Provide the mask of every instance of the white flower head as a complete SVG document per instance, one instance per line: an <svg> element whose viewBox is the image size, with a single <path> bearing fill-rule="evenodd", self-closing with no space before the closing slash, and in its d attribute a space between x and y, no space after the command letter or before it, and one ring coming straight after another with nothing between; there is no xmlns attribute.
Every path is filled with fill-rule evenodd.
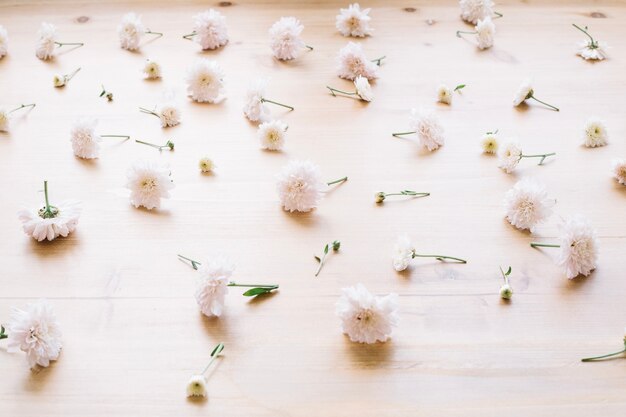
<svg viewBox="0 0 626 417"><path fill-rule="evenodd" d="M201 171L201 172L206 173L212 172L216 167L215 163L209 157L205 156L199 160L198 166Z"/></svg>
<svg viewBox="0 0 626 417"><path fill-rule="evenodd" d="M513 292L512 287L507 283L506 283L501 286L499 293L501 298L505 300L509 300L512 298Z"/></svg>
<svg viewBox="0 0 626 417"><path fill-rule="evenodd" d="M478 20L475 29L477 33L477 37L478 45L479 49L487 49L493 46L494 40L495 30L495 26L492 21L491 17L486 17L482 20Z"/></svg>
<svg viewBox="0 0 626 417"><path fill-rule="evenodd" d="M395 270L399 272L404 270L408 268L410 262L413 258L413 254L415 253L415 249L413 244L408 236L404 235L398 237L393 250L392 263Z"/></svg>
<svg viewBox="0 0 626 417"><path fill-rule="evenodd" d="M40 300L27 306L25 310L13 308L10 320L7 326L8 337L7 351L12 353L22 351L26 353L29 365L32 368L38 365L45 367L49 366L50 361L58 359L62 346L62 334L53 309L46 300Z"/></svg>
<svg viewBox="0 0 626 417"><path fill-rule="evenodd" d="M9 41L8 32L4 26L0 25L0 58L4 57L8 52L8 45Z"/></svg>
<svg viewBox="0 0 626 417"><path fill-rule="evenodd" d="M397 326L398 318L398 295L393 293L385 296L373 296L361 283L355 286L342 289L342 294L336 305L336 311L341 321L342 331L347 334L351 341L355 342L372 344L378 341L385 342L390 338L393 328Z"/></svg>
<svg viewBox="0 0 626 417"><path fill-rule="evenodd" d="M36 46L36 55L39 59L43 60L47 60L53 58L55 54L56 50L57 34L57 29L55 25L49 23L43 22L40 27L38 34L38 40Z"/></svg>
<svg viewBox="0 0 626 417"><path fill-rule="evenodd" d="M181 117L179 109L175 105L171 104L164 104L158 109L157 113L159 118L161 122L161 127L172 127L177 125L180 123Z"/></svg>
<svg viewBox="0 0 626 417"><path fill-rule="evenodd" d="M9 131L10 123L10 118L9 113L6 109L2 108L0 108L0 132L7 132Z"/></svg>
<svg viewBox="0 0 626 417"><path fill-rule="evenodd" d="M194 40L201 46L203 50L210 50L218 48L226 44L229 39L228 34L228 30L225 16L219 12L213 9L209 9L209 10L199 13L193 16L194 24L194 29L195 35Z"/></svg>
<svg viewBox="0 0 626 417"><path fill-rule="evenodd" d="M337 59L338 64L337 69L337 75L341 78L351 80L355 80L358 76L362 76L367 79L370 80L378 78L378 71L379 67L373 62L367 59L361 45L353 42L350 42L340 50Z"/></svg>
<svg viewBox="0 0 626 417"><path fill-rule="evenodd" d="M522 151L521 147L518 143L514 142L510 142L505 144L499 154L499 168L500 168L507 173L510 173L514 171L522 157Z"/></svg>
<svg viewBox="0 0 626 417"><path fill-rule="evenodd" d="M200 277L195 296L197 302L203 314L209 317L218 317L222 314L225 302L225 296L228 292L228 284L236 266L230 260L222 256L218 256L207 260L198 267L198 272Z"/></svg>
<svg viewBox="0 0 626 417"><path fill-rule="evenodd" d="M298 211L301 212L307 212L316 207L323 196L324 183L321 179L318 167L309 161L291 160L283 169L278 177L277 186L278 192L283 208L290 212Z"/></svg>
<svg viewBox="0 0 626 417"><path fill-rule="evenodd" d="M305 27L294 17L281 17L278 21L273 24L269 30L270 40L270 44L274 57L280 60L291 60L297 58L302 50L306 46L300 35Z"/></svg>
<svg viewBox="0 0 626 417"><path fill-rule="evenodd" d="M554 203L554 199L549 198L544 185L534 179L528 178L524 178L516 183L505 195L504 204L506 215L506 219L515 227L522 230L527 229L532 232L536 225L546 220L552 213L552 207Z"/></svg>
<svg viewBox="0 0 626 417"><path fill-rule="evenodd" d="M603 146L607 144L608 135L606 127L603 121L596 117L592 117L587 120L585 125L584 132L584 145L587 147L596 147Z"/></svg>
<svg viewBox="0 0 626 417"><path fill-rule="evenodd" d="M143 73L145 74L146 78L151 80L158 79L162 77L162 72L160 64L152 60L146 60L146 61L143 68Z"/></svg>
<svg viewBox="0 0 626 417"><path fill-rule="evenodd" d="M356 87L356 92L359 98L364 101L371 102L374 96L372 90L371 86L367 78L359 75L354 81L355 89Z"/></svg>
<svg viewBox="0 0 626 417"><path fill-rule="evenodd" d="M479 19L483 19L487 17L491 17L494 13L493 8L494 4L492 0L460 0L459 3L461 11L461 17L463 20L476 25Z"/></svg>
<svg viewBox="0 0 626 417"><path fill-rule="evenodd" d="M435 150L444 145L445 140L443 135L444 131L436 116L433 111L422 109L411 109L410 125L411 129L417 133L421 146L425 148L429 151Z"/></svg>
<svg viewBox="0 0 626 417"><path fill-rule="evenodd" d="M587 277L596 267L598 252L598 244L595 231L587 219L579 216L568 219L563 226L560 241L560 255L558 263L564 268L568 278L572 279L581 274Z"/></svg>
<svg viewBox="0 0 626 417"><path fill-rule="evenodd" d="M127 171L127 182L126 187L131 190L130 199L131 204L138 208L142 206L149 210L155 208L160 208L161 199L170 197L169 191L174 188L174 184L171 178L171 173L168 166L157 161L147 161L139 160Z"/></svg>
<svg viewBox="0 0 626 417"><path fill-rule="evenodd" d="M207 381L205 376L200 374L196 375L193 375L189 380L187 384L186 391L188 397L206 397L207 393Z"/></svg>
<svg viewBox="0 0 626 417"><path fill-rule="evenodd" d="M265 122L259 125L257 134L262 148L269 150L280 150L284 147L286 133L288 126L283 122L279 120L273 120L275 121Z"/></svg>
<svg viewBox="0 0 626 417"><path fill-rule="evenodd" d="M626 185L626 159L617 159L613 160L613 171L614 177L620 184L625 185Z"/></svg>
<svg viewBox="0 0 626 417"><path fill-rule="evenodd" d="M579 48L576 54L587 60L603 60L608 57L606 50L610 48L608 46L606 43L599 41L592 42L590 39L586 39L579 44Z"/></svg>
<svg viewBox="0 0 626 417"><path fill-rule="evenodd" d="M102 142L102 138L96 134L95 129L97 123L97 119L89 119L85 118L76 121L72 127L70 132L72 148L75 155L80 158L89 159L93 159L99 157L100 147L100 143Z"/></svg>
<svg viewBox="0 0 626 417"><path fill-rule="evenodd" d="M268 79L260 78L251 83L248 88L246 94L246 102L243 109L245 116L251 121L255 122L259 121L263 122L269 119L270 110L263 100L266 90Z"/></svg>
<svg viewBox="0 0 626 417"><path fill-rule="evenodd" d="M371 8L361 9L359 3L349 4L347 9L340 8L340 12L336 17L336 27L343 36L364 37L371 34L371 29L369 25L371 18L369 15Z"/></svg>
<svg viewBox="0 0 626 417"><path fill-rule="evenodd" d="M499 146L497 133L493 132L489 132L484 134L482 138L481 144L482 144L483 153L490 154L495 154L497 151Z"/></svg>
<svg viewBox="0 0 626 417"><path fill-rule="evenodd" d="M145 34L146 30L141 20L140 16L132 12L131 12L124 15L118 27L118 34L121 48L128 50L133 51L138 49L142 38Z"/></svg>
<svg viewBox="0 0 626 417"><path fill-rule="evenodd" d="M529 79L525 79L520 86L515 94L513 102L514 106L518 106L526 100L532 97L533 93L534 93L531 80Z"/></svg>
<svg viewBox="0 0 626 417"><path fill-rule="evenodd" d="M211 61L207 59L198 59L192 66L188 72L187 77L187 90L190 97L197 102L204 102L215 103L219 101L223 98L223 89L224 85L223 81L224 75L222 69L216 61Z"/></svg>
<svg viewBox="0 0 626 417"><path fill-rule="evenodd" d="M438 97L437 101L441 103L447 104L451 104L452 102L453 91L446 85L445 84L441 84L437 89L437 97Z"/></svg>

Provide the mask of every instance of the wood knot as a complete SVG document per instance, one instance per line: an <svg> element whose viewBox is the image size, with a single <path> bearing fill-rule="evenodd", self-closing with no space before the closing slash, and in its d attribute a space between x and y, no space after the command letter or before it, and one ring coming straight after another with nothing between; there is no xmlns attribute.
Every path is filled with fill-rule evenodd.
<svg viewBox="0 0 626 417"><path fill-rule="evenodd" d="M403 9L406 13L407 12L411 13L416 12L417 9L413 7L406 7Z"/></svg>
<svg viewBox="0 0 626 417"><path fill-rule="evenodd" d="M228 7L233 5L233 3L229 1L222 1L218 3L219 8L220 7Z"/></svg>
<svg viewBox="0 0 626 417"><path fill-rule="evenodd" d="M77 23L85 23L89 21L91 19L87 16L80 16L75 19Z"/></svg>
<svg viewBox="0 0 626 417"><path fill-rule="evenodd" d="M600 12L593 12L589 15L593 18L605 18L607 17L604 13Z"/></svg>

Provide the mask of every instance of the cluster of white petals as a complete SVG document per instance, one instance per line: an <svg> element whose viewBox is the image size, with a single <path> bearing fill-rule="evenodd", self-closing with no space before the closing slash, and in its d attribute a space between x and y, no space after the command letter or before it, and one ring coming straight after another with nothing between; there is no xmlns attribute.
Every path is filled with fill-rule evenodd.
<svg viewBox="0 0 626 417"><path fill-rule="evenodd" d="M491 17L486 17L482 20L479 20L475 27L477 34L478 47L483 50L492 47L494 43L495 27L494 23L492 21Z"/></svg>
<svg viewBox="0 0 626 417"><path fill-rule="evenodd" d="M437 89L437 101L441 103L447 104L451 104L452 102L453 91L446 85L445 84L441 84Z"/></svg>
<svg viewBox="0 0 626 417"><path fill-rule="evenodd" d="M361 9L358 3L350 4L347 9L340 8L340 14L336 16L336 27L343 36L364 37L371 34L371 29L369 25L371 18L369 15L371 8Z"/></svg>
<svg viewBox="0 0 626 417"><path fill-rule="evenodd" d="M198 163L199 169L200 167L201 172L206 173L212 172L216 167L215 163L209 157L205 156L201 157Z"/></svg>
<svg viewBox="0 0 626 417"><path fill-rule="evenodd" d="M324 183L321 179L320 173L318 167L309 161L292 160L286 165L278 176L277 183L277 188L282 207L289 212L307 212L316 207L323 196Z"/></svg>
<svg viewBox="0 0 626 417"><path fill-rule="evenodd" d="M194 24L194 29L195 35L194 40L201 46L203 50L210 50L218 48L226 44L229 39L228 34L228 30L225 16L219 12L213 9L209 9L209 10L199 13L193 16Z"/></svg>
<svg viewBox="0 0 626 417"><path fill-rule="evenodd" d="M22 224L24 233L40 242L46 240L51 241L60 236L66 237L75 230L79 220L81 212L81 206L79 201L66 201L59 204L54 205L58 211L54 217L45 218L40 215L39 209L23 209L18 212L18 217Z"/></svg>
<svg viewBox="0 0 626 417"><path fill-rule="evenodd" d="M511 173L514 171L522 157L522 151L521 147L518 143L514 142L510 142L505 144L499 154L499 168L500 168L507 173Z"/></svg>
<svg viewBox="0 0 626 417"><path fill-rule="evenodd" d="M190 379L187 384L186 391L188 397L206 397L207 393L207 381L205 376L199 374L197 375L193 375Z"/></svg>
<svg viewBox="0 0 626 417"><path fill-rule="evenodd" d="M7 351L11 353L22 351L26 353L31 369L37 365L44 367L50 366L50 361L58 359L62 346L62 334L54 310L48 302L43 299L28 305L25 310L14 308L11 313L10 321L7 325L8 338Z"/></svg>
<svg viewBox="0 0 626 417"><path fill-rule="evenodd" d="M545 186L536 180L529 178L524 178L516 183L505 195L504 204L507 219L511 225L521 230L527 229L533 232L536 225L550 217L555 200L549 198Z"/></svg>
<svg viewBox="0 0 626 417"><path fill-rule="evenodd" d="M38 34L38 40L36 46L36 57L42 60L46 60L50 59L54 57L56 51L57 33L57 29L55 25L49 23L43 22L40 27Z"/></svg>
<svg viewBox="0 0 626 417"><path fill-rule="evenodd" d="M228 284L236 266L230 260L222 256L217 256L203 262L198 268L199 280L195 295L196 300L201 311L205 315L209 317L218 317L222 314L225 302L225 296L228 292Z"/></svg>
<svg viewBox="0 0 626 417"><path fill-rule="evenodd" d="M497 153L498 147L499 147L497 134L493 132L490 132L483 135L481 143L482 145L483 153L489 154L493 154Z"/></svg>
<svg viewBox="0 0 626 417"><path fill-rule="evenodd" d="M156 112L161 122L161 127L172 127L177 125L180 123L181 117L179 109L175 105L171 104L164 104Z"/></svg>
<svg viewBox="0 0 626 417"><path fill-rule="evenodd" d="M626 159L617 159L613 160L613 173L614 177L620 184L625 185L626 185Z"/></svg>
<svg viewBox="0 0 626 417"><path fill-rule="evenodd" d="M162 74L161 66L157 62L150 60L146 60L143 70L143 72L145 75L147 79L151 79L152 80L161 78Z"/></svg>
<svg viewBox="0 0 626 417"><path fill-rule="evenodd" d="M246 101L243 110L246 117L251 121L255 122L259 121L263 122L269 119L270 110L263 100L266 90L268 79L260 78L250 83L246 93Z"/></svg>
<svg viewBox="0 0 626 417"><path fill-rule="evenodd" d="M584 128L584 145L587 147L598 147L606 145L608 140L608 133L605 125L603 121L596 117L590 117L587 121Z"/></svg>
<svg viewBox="0 0 626 417"><path fill-rule="evenodd" d="M476 25L479 19L483 19L487 17L491 17L494 13L493 9L494 3L492 0L460 0L459 3L461 11L461 17L463 20Z"/></svg>
<svg viewBox="0 0 626 417"><path fill-rule="evenodd" d="M132 51L138 50L142 37L146 34L146 30L141 20L140 16L132 12L131 12L124 15L118 27L118 34L121 48Z"/></svg>
<svg viewBox="0 0 626 417"><path fill-rule="evenodd" d="M8 49L9 39L8 32L4 26L0 25L0 58L4 57L8 53Z"/></svg>
<svg viewBox="0 0 626 417"><path fill-rule="evenodd" d="M589 39L586 39L579 44L579 48L576 54L587 60L602 60L608 57L606 50L610 47L605 43L600 41L596 41L595 44Z"/></svg>
<svg viewBox="0 0 626 417"><path fill-rule="evenodd" d="M204 102L215 103L219 101L223 98L223 89L224 85L223 81L224 75L222 69L216 61L212 61L203 58L196 61L189 70L187 74L187 90L190 97L197 102Z"/></svg>
<svg viewBox="0 0 626 417"><path fill-rule="evenodd" d="M160 208L162 198L170 198L169 191L175 187L171 177L170 167L157 161L140 160L134 163L127 173L127 182L126 187L131 190L130 199L131 204L138 208L142 206L147 209Z"/></svg>
<svg viewBox="0 0 626 417"><path fill-rule="evenodd" d="M344 288L336 306L336 312L341 321L342 330L353 342L366 343L370 344L387 341L398 321L398 295L393 293L385 296L376 296L372 294L360 283L353 287Z"/></svg>
<svg viewBox="0 0 626 417"><path fill-rule="evenodd" d="M421 146L425 148L429 151L435 150L444 145L445 140L443 135L444 130L434 112L429 110L421 109L411 109L410 128L417 133Z"/></svg>
<svg viewBox="0 0 626 417"><path fill-rule="evenodd" d="M10 117L9 113L6 109L2 108L0 108L0 132L7 132L9 131L10 123Z"/></svg>
<svg viewBox="0 0 626 417"><path fill-rule="evenodd" d="M533 90L532 83L530 79L525 79L520 86L515 94L513 101L514 106L518 106L533 95Z"/></svg>
<svg viewBox="0 0 626 417"><path fill-rule="evenodd" d="M268 150L280 150L284 147L286 133L288 126L283 122L279 120L272 120L274 121L265 122L259 125L257 134L261 147Z"/></svg>
<svg viewBox="0 0 626 417"><path fill-rule="evenodd" d="M302 50L306 46L301 37L304 27L296 17L281 17L278 21L273 24L269 30L270 40L270 44L274 57L280 60L291 60L297 58Z"/></svg>
<svg viewBox="0 0 626 417"><path fill-rule="evenodd" d="M394 246L392 257L392 263L395 270L399 272L407 269L412 259L415 252L414 246L410 239L407 235L403 235L398 237Z"/></svg>
<svg viewBox="0 0 626 417"><path fill-rule="evenodd" d="M371 86L367 78L359 75L354 81L355 89L356 87L356 92L359 98L364 101L371 102L374 96Z"/></svg>
<svg viewBox="0 0 626 417"><path fill-rule="evenodd" d="M76 121L72 126L70 134L72 147L74 154L78 157L86 159L93 159L99 157L100 145L102 138L96 134L95 129L97 123L96 119L85 118Z"/></svg>
<svg viewBox="0 0 626 417"><path fill-rule="evenodd" d="M341 78L351 80L355 80L359 75L369 80L378 78L378 65L370 60L367 59L361 45L357 43L350 42L340 50L337 59L337 75Z"/></svg>
<svg viewBox="0 0 626 417"><path fill-rule="evenodd" d="M558 263L565 269L566 274L569 279L573 279L579 275L587 276L595 269L598 255L598 244L595 231L587 219L580 216L568 219L563 225L560 240L560 255Z"/></svg>

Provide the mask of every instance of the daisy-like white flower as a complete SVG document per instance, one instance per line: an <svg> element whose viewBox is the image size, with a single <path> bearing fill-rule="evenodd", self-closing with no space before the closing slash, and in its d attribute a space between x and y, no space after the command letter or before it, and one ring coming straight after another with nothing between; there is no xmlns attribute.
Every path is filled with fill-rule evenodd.
<svg viewBox="0 0 626 417"><path fill-rule="evenodd" d="M602 60L608 57L606 50L608 47L605 43L600 41L597 41L589 34L587 26L584 29L575 24L573 24L574 27L584 33L589 39L586 39L579 44L579 49L577 54L586 60Z"/></svg>
<svg viewBox="0 0 626 417"><path fill-rule="evenodd" d="M84 45L83 43L74 42L70 43L62 42L57 41L57 29L55 25L49 23L43 22L40 27L38 34L38 40L36 46L36 56L42 60L49 60L55 56L57 47L70 46L75 46L80 47Z"/></svg>
<svg viewBox="0 0 626 417"><path fill-rule="evenodd" d="M96 134L95 129L97 123L97 119L80 119L72 126L70 134L72 146L74 154L78 157L86 159L93 159L99 157L100 145L102 138Z"/></svg>
<svg viewBox="0 0 626 417"><path fill-rule="evenodd" d="M493 46L494 40L495 30L495 26L490 17L486 17L481 20L479 19L475 27L475 31L462 31L460 30L456 32L457 37L462 37L461 34L472 34L476 35L477 43L478 48L482 50L487 49Z"/></svg>
<svg viewBox="0 0 626 417"><path fill-rule="evenodd" d="M354 287L344 288L336 306L336 312L341 321L342 331L354 342L371 344L379 341L384 342L390 338L393 328L397 327L398 317L398 295L393 293L385 296L373 296L362 284L358 284Z"/></svg>
<svg viewBox="0 0 626 417"><path fill-rule="evenodd" d="M211 354L211 358L209 362L201 373L192 376L187 384L186 391L188 397L207 397L207 380L205 376L206 372L214 361L224 349L224 343L219 343L214 349Z"/></svg>
<svg viewBox="0 0 626 417"><path fill-rule="evenodd" d="M501 298L505 300L509 300L512 298L513 292L512 288L509 282L509 276L512 272L512 268L509 266L507 271L505 272L500 266L500 270L504 281L504 283L501 287L499 293Z"/></svg>
<svg viewBox="0 0 626 417"><path fill-rule="evenodd" d="M273 24L269 30L270 40L270 44L274 57L280 60L291 60L298 57L303 48L307 48L312 51L313 48L305 44L301 37L304 27L296 17L281 17L278 21Z"/></svg>
<svg viewBox="0 0 626 417"><path fill-rule="evenodd" d="M212 172L216 167L215 163L209 157L205 156L199 160L198 166L201 171L201 172L206 173Z"/></svg>
<svg viewBox="0 0 626 417"><path fill-rule="evenodd" d="M537 154L529 155L523 154L521 146L516 142L512 141L504 145L499 154L499 168L500 168L507 173L512 173L520 162L522 158L541 158L538 165L542 165L547 157L556 155L556 153Z"/></svg>
<svg viewBox="0 0 626 417"><path fill-rule="evenodd" d="M626 185L626 159L616 159L614 160L613 161L613 173L614 177L618 182L619 183L623 185Z"/></svg>
<svg viewBox="0 0 626 417"><path fill-rule="evenodd" d="M74 201L66 201L57 205L52 205L49 203L47 181L44 181L44 191L45 205L41 208L37 210L23 209L18 212L18 217L22 224L24 233L32 237L40 242L44 240L52 241L59 236L66 237L75 230L78 223L81 212L80 202Z"/></svg>
<svg viewBox="0 0 626 417"><path fill-rule="evenodd" d="M444 130L434 113L434 112L423 109L412 109L411 112L410 125L411 131L405 132L393 133L392 136L399 137L417 133L421 146L430 151L436 150L441 146L443 146L445 141L443 136Z"/></svg>
<svg viewBox="0 0 626 417"><path fill-rule="evenodd" d="M170 127L178 125L180 122L180 112L178 108L172 104L165 104L158 108L151 110L141 107L139 107L141 112L155 116L159 118L162 127Z"/></svg>
<svg viewBox="0 0 626 417"><path fill-rule="evenodd" d="M461 18L465 21L473 24L477 24L478 20L490 17L495 14L500 17L503 16L499 13L493 11L494 2L491 0L460 0L459 3L461 11Z"/></svg>
<svg viewBox="0 0 626 417"><path fill-rule="evenodd" d="M441 103L447 104L451 104L452 102L452 91L447 85L443 84L441 84L437 89L437 97L438 97L437 101Z"/></svg>
<svg viewBox="0 0 626 417"><path fill-rule="evenodd" d="M284 107L293 112L294 107L265 98L266 91L268 80L263 78L258 78L250 84L246 93L246 102L243 109L245 116L251 121L255 122L259 121L264 122L269 120L270 112L268 106L264 103L269 103Z"/></svg>
<svg viewBox="0 0 626 417"><path fill-rule="evenodd" d="M284 145L286 133L288 126L280 120L273 120L275 121L265 122L260 125L259 124L257 136L263 149L272 150L281 150Z"/></svg>
<svg viewBox="0 0 626 417"><path fill-rule="evenodd" d="M53 78L53 86L56 88L64 87L81 69L80 67L79 67L71 73L62 75L55 75Z"/></svg>
<svg viewBox="0 0 626 417"><path fill-rule="evenodd" d="M527 229L533 232L536 225L546 220L552 213L552 207L555 201L549 198L544 185L533 179L529 178L524 178L516 183L505 195L504 204L506 215L506 219L515 227L521 230Z"/></svg>
<svg viewBox="0 0 626 417"><path fill-rule="evenodd" d="M359 75L354 79L355 92L350 92L344 91L327 86L333 96L336 96L336 93L338 93L350 96L355 96L362 100L367 102L371 102L374 96L372 90L371 86L367 78Z"/></svg>
<svg viewBox="0 0 626 417"><path fill-rule="evenodd" d="M523 103L528 99L532 99L556 111L559 111L559 109L552 105L538 99L534 96L534 92L531 81L530 79L525 79L522 83L519 88L514 97L513 104L514 106L518 106Z"/></svg>
<svg viewBox="0 0 626 417"><path fill-rule="evenodd" d="M359 3L349 4L347 9L340 8L340 12L336 17L336 27L343 36L364 37L371 34L372 31L369 25L371 18L369 15L371 8L361 9Z"/></svg>
<svg viewBox="0 0 626 417"><path fill-rule="evenodd" d="M162 77L162 72L160 64L154 61L148 59L145 63L143 68L143 72L146 78L151 80L158 79Z"/></svg>
<svg viewBox="0 0 626 417"><path fill-rule="evenodd" d="M35 102L30 104L23 104L18 107L11 110L7 110L0 107L0 132L8 132L10 127L10 116L13 112L29 107L34 107L36 106Z"/></svg>
<svg viewBox="0 0 626 417"><path fill-rule="evenodd" d="M211 50L216 49L227 44L229 39L228 34L228 30L225 16L219 12L213 9L199 13L193 16L194 24L194 29L192 33L183 36L184 39L193 40L201 46L203 50Z"/></svg>
<svg viewBox="0 0 626 417"><path fill-rule="evenodd" d="M118 27L118 34L121 48L131 51L139 50L139 45L143 36L147 34L157 35L159 37L163 36L163 33L159 32L154 32L144 26L139 15L131 12L124 15Z"/></svg>
<svg viewBox="0 0 626 417"><path fill-rule="evenodd" d="M169 192L175 186L171 177L171 173L169 167L157 161L138 161L127 171L127 176L128 180L126 186L131 190L130 199L131 204L138 208L142 206L149 210L156 208L160 208L162 198L170 198Z"/></svg>
<svg viewBox="0 0 626 417"><path fill-rule="evenodd" d="M4 26L0 25L0 58L4 57L8 52L8 45L9 41L8 32Z"/></svg>
<svg viewBox="0 0 626 417"><path fill-rule="evenodd" d="M8 333L0 332L0 339L7 338L7 351L13 353L22 351L26 353L29 365L32 369L37 365L44 367L48 367L51 361L58 359L62 346L62 334L54 310L48 302L43 299L28 305L24 310L13 308L10 320L7 326Z"/></svg>
<svg viewBox="0 0 626 417"><path fill-rule="evenodd" d="M560 238L560 244L530 243L531 247L553 247L560 248L560 255L558 260L558 264L563 267L568 278L572 279L580 275L588 276L596 267L598 254L598 244L595 230L591 225L587 219L581 216L577 216L567 220L562 227Z"/></svg>
<svg viewBox="0 0 626 417"><path fill-rule="evenodd" d="M598 147L603 146L607 144L608 135L606 127L603 121L596 117L592 117L587 120L584 129L584 145L587 147Z"/></svg>
<svg viewBox="0 0 626 417"><path fill-rule="evenodd" d="M189 95L194 101L201 102L215 103L223 99L223 93L224 81L223 83L224 74L222 69L216 61L211 61L207 59L199 59L193 65L188 72L186 80L187 82L187 90Z"/></svg>
<svg viewBox="0 0 626 417"><path fill-rule="evenodd" d="M498 138L497 134L498 130L492 132L488 132L484 134L481 141L483 153L490 154L496 154L499 146L498 142Z"/></svg>
<svg viewBox="0 0 626 417"><path fill-rule="evenodd" d="M380 63L385 57L381 57L374 60L368 60L363 51L361 44L350 42L340 50L337 59L337 75L341 78L351 80L355 80L358 76L362 76L367 79L370 80L378 78L378 71Z"/></svg>
<svg viewBox="0 0 626 417"><path fill-rule="evenodd" d="M324 183L321 179L318 167L309 161L292 160L284 167L277 180L277 188L282 207L289 212L308 212L317 206L323 197L324 189ZM346 181L347 177L326 183L328 186Z"/></svg>
<svg viewBox="0 0 626 417"><path fill-rule="evenodd" d="M443 261L447 259L461 263L467 263L467 261L463 259L445 255L430 255L418 254L413 244L408 236L402 235L397 238L392 255L392 263L395 270L399 272L405 270L409 265L411 260L417 257L430 257L435 258L440 261Z"/></svg>

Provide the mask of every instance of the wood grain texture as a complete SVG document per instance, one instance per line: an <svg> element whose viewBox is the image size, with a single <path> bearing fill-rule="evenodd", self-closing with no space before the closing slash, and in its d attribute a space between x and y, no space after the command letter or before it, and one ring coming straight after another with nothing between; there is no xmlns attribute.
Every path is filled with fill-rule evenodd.
<svg viewBox="0 0 626 417"><path fill-rule="evenodd" d="M368 56L387 55L370 104L329 96L324 86L351 87L334 75L336 53L348 40L334 30L334 17L343 2L283 2L278 0L217 6L227 16L231 41L224 49L202 53L197 45L180 38L191 30L191 15L208 8L207 2L64 2L32 1L0 3L0 21L10 32L10 54L0 61L0 98L2 106L37 101L35 110L15 115L11 133L0 135L0 254L0 319L8 319L10 308L46 296L56 309L65 334L61 359L49 368L31 373L22 354L8 355L0 342L0 407L2 416L324 416L624 416L626 359L582 365L580 357L619 350L626 320L625 190L610 177L610 160L626 154L623 104L625 93L624 2L501 2L495 48L480 52L471 41L455 38L454 31L469 28L459 19L457 2L371 1L374 35L361 41ZM402 319L390 343L369 346L350 343L341 333L333 308L342 287L362 282L375 293L399 293ZM237 260L236 280L280 282L280 292L261 300L248 300L231 290L223 318L210 320L200 314L193 298L195 273L176 259L176 252L199 258L220 252ZM590 277L569 281L554 263L556 252L530 249L531 239L556 237L561 216L584 213L598 229L601 247L600 265ZM280 209L273 178L291 158L312 159L328 179L349 175L349 181L329 192L317 210L308 214L287 214ZM41 180L49 180L52 200L81 199L85 208L77 231L67 238L39 244L23 234L15 213L20 207L41 205ZM294 105L295 112L271 111L290 125L284 153L260 151L253 126L241 112L247 83L258 76L272 77L268 97ZM554 216L532 235L513 229L503 218L502 200L505 192L524 175L541 179L557 202ZM159 212L133 209L124 190L126 168L137 158L156 158L170 162L176 187ZM126 134L156 142L173 139L178 147L171 153L106 138L100 159L87 163L72 156L69 127L80 116L98 117L100 133ZM184 71L199 57L215 59L225 68L228 99L219 105L194 104L185 97ZM498 128L504 138L516 137L529 152L558 152L557 158L541 167L524 160L515 175L501 173L494 158L480 155L481 133ZM279 16L295 15L305 24L304 39L316 49L293 62L276 62L267 46L267 29ZM390 133L407 129L410 107L434 107L446 130L446 146L433 153L420 152L415 141L391 138ZM407 273L396 274L390 266L390 250L398 233L411 234L419 248L468 258L467 266L416 260ZM119 49L115 29L122 14L131 10L141 13L146 26L166 34L133 53ZM85 41L85 47L61 54L53 62L40 62L34 55L35 34L42 20L58 25L62 41ZM207 402L191 402L183 394L188 377L203 367L213 346L222 340L226 346L223 358L211 372ZM613 47L608 61L590 64L575 55L576 43L584 37L570 26L572 22L590 26L593 34ZM180 126L163 131L155 118L138 113L137 106L152 106L174 91L184 118ZM610 145L596 150L580 147L583 123L591 115L603 116L610 131ZM516 110L510 102L522 78L533 77L537 96L562 108L559 114L534 104ZM429 198L373 203L374 192L407 189L432 192ZM510 305L499 301L499 265L512 265L515 295ZM435 104L435 88L440 83L469 85L450 107ZM331 256L317 279L313 254L334 238L342 241L341 253ZM140 68L147 57L162 63L163 81L144 82ZM52 75L83 68L65 89L52 89ZM215 175L200 175L196 161L206 153L219 165ZM98 97L101 83L116 95L111 104Z"/></svg>

